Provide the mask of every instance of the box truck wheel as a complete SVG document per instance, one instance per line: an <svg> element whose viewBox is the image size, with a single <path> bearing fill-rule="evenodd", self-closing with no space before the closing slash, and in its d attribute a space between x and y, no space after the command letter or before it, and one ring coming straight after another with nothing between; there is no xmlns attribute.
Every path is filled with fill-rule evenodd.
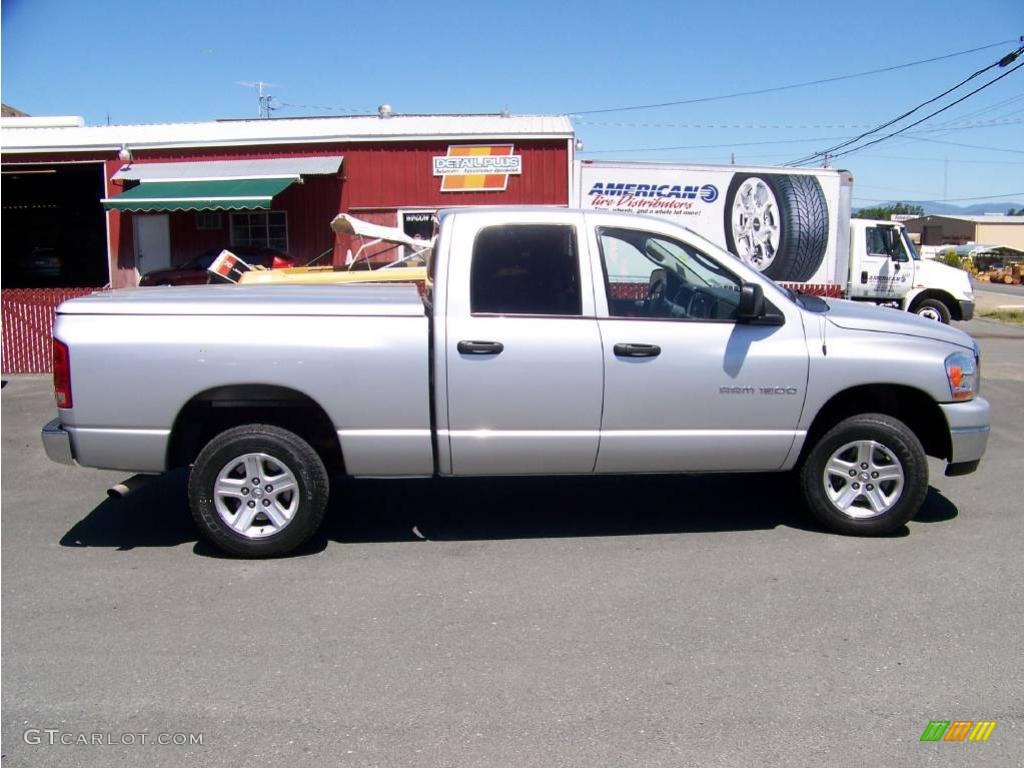
<svg viewBox="0 0 1024 768"><path fill-rule="evenodd" d="M951 314L949 308L939 299L930 298L920 301L915 305L913 310L918 316L945 324L949 324L951 319Z"/></svg>
<svg viewBox="0 0 1024 768"><path fill-rule="evenodd" d="M290 552L310 538L319 527L324 517L329 493L329 478L321 458L307 442L293 432L268 424L251 424L233 428L219 434L207 444L196 459L189 478L188 491L193 517L202 534L213 544L230 553L254 558L280 556Z"/></svg>
<svg viewBox="0 0 1024 768"><path fill-rule="evenodd" d="M772 279L791 281L806 281L814 275L823 261L828 241L829 223L827 202L817 177L805 175L762 174L736 174L730 184L725 202L725 230L728 249L748 264Z"/></svg>

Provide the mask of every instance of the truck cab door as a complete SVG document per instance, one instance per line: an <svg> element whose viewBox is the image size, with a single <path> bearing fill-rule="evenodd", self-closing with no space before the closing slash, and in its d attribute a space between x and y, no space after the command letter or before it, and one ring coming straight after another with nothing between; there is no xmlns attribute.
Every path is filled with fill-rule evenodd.
<svg viewBox="0 0 1024 768"><path fill-rule="evenodd" d="M900 227L880 222L876 225L863 227L857 234L851 253L851 297L884 300L898 300L913 283L914 264L904 248Z"/></svg>
<svg viewBox="0 0 1024 768"><path fill-rule="evenodd" d="M459 475L490 475L592 473L597 453L602 401L602 347L593 305L593 289L589 269L581 269L581 240L576 223L568 223L565 212L514 214L506 212L492 216L454 217L453 246L466 251L450 256L445 289L448 301L443 340L444 375L435 386L444 386L443 413L438 413L439 436L439 471Z"/></svg>
<svg viewBox="0 0 1024 768"><path fill-rule="evenodd" d="M605 396L597 471L604 473L637 472L764 471L782 469L799 434L797 428L807 390L808 350L800 310L790 302L772 309L777 320L763 324L742 322L737 315L743 280L730 270L731 259L723 252L721 261L682 239L678 229L664 234L647 229L652 223L641 219L627 227L621 219L606 219L608 227L595 217L594 244L601 257L606 291L598 293L598 317L604 348Z"/></svg>

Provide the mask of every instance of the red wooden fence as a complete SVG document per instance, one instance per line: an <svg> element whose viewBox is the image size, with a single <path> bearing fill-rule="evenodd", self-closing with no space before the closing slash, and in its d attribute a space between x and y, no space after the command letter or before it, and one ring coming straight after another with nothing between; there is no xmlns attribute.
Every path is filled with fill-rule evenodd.
<svg viewBox="0 0 1024 768"><path fill-rule="evenodd" d="M55 308L65 300L95 292L95 288L32 288L26 289L4 289L0 292L2 303L2 373L47 373L52 371L51 332L55 316Z"/></svg>

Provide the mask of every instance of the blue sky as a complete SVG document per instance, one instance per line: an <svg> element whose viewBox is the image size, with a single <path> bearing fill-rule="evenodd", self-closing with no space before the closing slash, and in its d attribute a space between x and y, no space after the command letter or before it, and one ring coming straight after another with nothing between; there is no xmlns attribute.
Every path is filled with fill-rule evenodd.
<svg viewBox="0 0 1024 768"><path fill-rule="evenodd" d="M280 116L369 113L386 101L398 113L469 112L568 113L716 96L862 72L1016 39L1024 33L1024 2L1013 0L830 3L798 0L787 2L576 2L431 0L423 3L401 2L68 2L2 0L2 99L31 114L77 114L94 124L185 121L256 116L256 93L239 82L270 81ZM574 125L586 148L582 157L717 162L781 164L849 138L937 94L1016 47L1009 43L970 54L881 74L767 94L668 107L579 115ZM994 195L1024 204L1024 73L1024 68L917 128L912 138L892 139L836 162L854 172L856 203L867 204L876 199L960 199ZM1002 68L972 82L972 87L1006 71Z"/></svg>

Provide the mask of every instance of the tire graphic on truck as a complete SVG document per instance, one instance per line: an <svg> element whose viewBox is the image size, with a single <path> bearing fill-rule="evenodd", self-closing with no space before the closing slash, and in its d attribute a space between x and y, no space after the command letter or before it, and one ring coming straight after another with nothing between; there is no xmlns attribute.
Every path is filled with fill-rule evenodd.
<svg viewBox="0 0 1024 768"><path fill-rule="evenodd" d="M829 234L829 222L827 202L818 179L809 175L736 173L732 179L725 200L725 231L727 248L746 263L772 279L801 282L809 280L820 267L825 256Z"/></svg>

